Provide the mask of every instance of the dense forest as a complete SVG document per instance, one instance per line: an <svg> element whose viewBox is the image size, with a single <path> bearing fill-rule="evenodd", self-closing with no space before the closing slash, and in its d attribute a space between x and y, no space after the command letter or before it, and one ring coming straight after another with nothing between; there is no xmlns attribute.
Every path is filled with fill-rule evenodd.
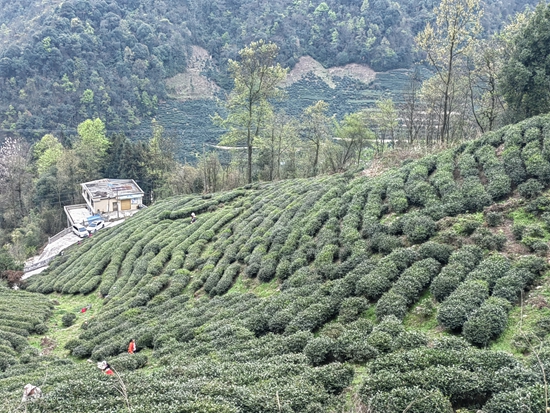
<svg viewBox="0 0 550 413"><path fill-rule="evenodd" d="M63 2L0 2L0 123L3 137L14 132L34 140L54 131L61 135L74 135L77 124L89 118L101 117L109 131L130 131L149 119L156 113L159 103L167 98L164 79L185 70L191 45L205 47L214 58L215 65L206 73L226 90L231 89L231 80L226 71L227 60L236 58L238 50L252 41L262 39L276 43L280 49L279 61L283 66L292 68L300 56L310 55L327 67L355 62L368 64L376 71L409 67L422 56L414 46L414 37L433 16L432 10L437 4L431 1L330 1L317 4L304 1L127 1L71 0ZM510 1L503 2L486 1L483 23L486 33L498 32L510 16L535 1Z"/></svg>

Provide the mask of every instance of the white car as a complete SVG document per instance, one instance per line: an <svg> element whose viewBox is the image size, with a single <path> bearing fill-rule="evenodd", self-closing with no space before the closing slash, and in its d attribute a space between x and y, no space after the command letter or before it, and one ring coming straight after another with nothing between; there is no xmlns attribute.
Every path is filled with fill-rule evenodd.
<svg viewBox="0 0 550 413"><path fill-rule="evenodd" d="M83 226L78 224L74 224L76 225L72 225L71 229L74 234L82 238L86 237L90 234L89 233L86 227Z"/></svg>
<svg viewBox="0 0 550 413"><path fill-rule="evenodd" d="M91 234L92 234L101 229L105 227L105 224L103 220L97 220L92 222L91 222L86 229Z"/></svg>

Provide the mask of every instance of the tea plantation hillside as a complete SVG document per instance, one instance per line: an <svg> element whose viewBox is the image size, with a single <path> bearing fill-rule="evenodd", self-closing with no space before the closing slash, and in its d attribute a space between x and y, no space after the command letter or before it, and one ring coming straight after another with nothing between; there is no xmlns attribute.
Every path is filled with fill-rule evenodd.
<svg viewBox="0 0 550 413"><path fill-rule="evenodd" d="M450 150L407 163L374 177L349 174L255 185L206 197L190 196L161 201L118 226L101 232L56 260L43 274L30 278L25 291L0 290L0 294L23 309L32 306L34 311L13 316L13 305L0 307L0 398L6 411L53 412L326 412L433 413L454 411L495 413L540 412L547 408L545 372L550 371L550 346L547 341L550 330L550 284L546 275L550 219L550 126L549 116L529 119ZM28 381L41 386L45 397L26 406L20 406L21 389ZM37 355L36 342L46 334L62 347L48 355ZM96 369L95 361L107 359L126 385ZM60 314L76 314L75 325L59 329ZM131 337L137 340L138 352L132 356L125 353ZM77 312L87 302L93 302L93 316ZM190 222L191 211L199 215L195 224Z"/></svg>

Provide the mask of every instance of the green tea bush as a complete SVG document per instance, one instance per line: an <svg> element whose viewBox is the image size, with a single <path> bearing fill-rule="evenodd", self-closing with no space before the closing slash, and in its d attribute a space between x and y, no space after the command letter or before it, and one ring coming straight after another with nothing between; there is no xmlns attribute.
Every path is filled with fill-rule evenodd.
<svg viewBox="0 0 550 413"><path fill-rule="evenodd" d="M530 199L536 198L542 191L544 189L544 185L535 179L530 179L523 183L517 187L519 195L525 198Z"/></svg>
<svg viewBox="0 0 550 413"><path fill-rule="evenodd" d="M303 351L306 356L313 365L320 365L327 362L331 360L336 346L336 342L332 339L328 337L324 336L320 336L312 339L308 342Z"/></svg>
<svg viewBox="0 0 550 413"><path fill-rule="evenodd" d="M388 254L394 250L403 246L402 240L398 237L382 233L377 233L372 237L371 242L371 247L373 251L378 252L384 254Z"/></svg>
<svg viewBox="0 0 550 413"><path fill-rule="evenodd" d="M412 413L447 413L452 410L450 401L438 390L424 390L414 387L398 387L386 392L380 392L376 394L371 398L364 398L363 402L368 405L370 410L374 413L401 413L405 411Z"/></svg>
<svg viewBox="0 0 550 413"><path fill-rule="evenodd" d="M314 380L320 382L325 390L330 394L339 394L347 387L351 384L355 372L351 366L342 364L336 362L328 365L317 368L314 375Z"/></svg>
<svg viewBox="0 0 550 413"><path fill-rule="evenodd" d="M430 218L425 216L412 213L403 216L403 232L411 243L421 243L427 240L435 233L436 229L436 225L434 221Z"/></svg>
<svg viewBox="0 0 550 413"><path fill-rule="evenodd" d="M348 297L342 301L339 311L338 315L340 320L344 323L349 323L356 320L361 314L364 311L368 308L368 302L365 298L361 297Z"/></svg>
<svg viewBox="0 0 550 413"><path fill-rule="evenodd" d="M508 317L508 311L510 307L510 303L506 300L501 298L491 297L483 303L479 309L468 318L463 327L463 335L466 340L475 345L483 347L487 346L490 341L498 337L506 328Z"/></svg>
<svg viewBox="0 0 550 413"><path fill-rule="evenodd" d="M61 320L64 327L69 327L74 324L74 323L76 319L76 315L72 313L67 313L63 315Z"/></svg>
<svg viewBox="0 0 550 413"><path fill-rule="evenodd" d="M466 277L466 269L462 266L458 264L451 264L451 265L444 267L440 274L436 276L430 286L430 291L434 297L438 302L442 302L446 298L463 282Z"/></svg>
<svg viewBox="0 0 550 413"><path fill-rule="evenodd" d="M423 181L418 182L414 181L412 182L408 182L405 188L410 203L416 206L425 207L433 203L438 202L438 197L435 188L427 182Z"/></svg>
<svg viewBox="0 0 550 413"><path fill-rule="evenodd" d="M510 177L514 185L519 185L527 179L527 173L523 164L521 157L521 150L520 146L512 145L507 144L502 154L503 163L506 174Z"/></svg>
<svg viewBox="0 0 550 413"><path fill-rule="evenodd" d="M407 298L400 294L391 290L386 293L379 299L377 303L375 312L378 319L380 320L386 316L393 315L402 320L405 316L407 312L408 304Z"/></svg>
<svg viewBox="0 0 550 413"><path fill-rule="evenodd" d="M373 331L367 338L366 343L371 346L381 353L386 353L391 351L393 339L391 335L383 331Z"/></svg>
<svg viewBox="0 0 550 413"><path fill-rule="evenodd" d="M410 350L426 346L429 341L428 336L424 333L416 331L405 331L398 336L394 341L393 346L394 351L403 350Z"/></svg>
<svg viewBox="0 0 550 413"><path fill-rule="evenodd" d="M544 395L545 393L543 385L537 385L537 386L521 388L506 392L499 393L493 396L483 407L483 411L487 413L513 413L523 411L521 410L534 412L539 411L544 411L546 408Z"/></svg>
<svg viewBox="0 0 550 413"><path fill-rule="evenodd" d="M441 266L437 261L432 258L428 258L414 263L410 268L406 269L394 284L391 290L407 299L407 306L418 300L423 290L428 287L433 278L438 274Z"/></svg>
<svg viewBox="0 0 550 413"><path fill-rule="evenodd" d="M452 253L449 259L449 264L459 264L463 266L466 270L468 272L472 271L481 261L483 257L483 251L477 246L471 245L467 245Z"/></svg>
<svg viewBox="0 0 550 413"><path fill-rule="evenodd" d="M491 204L492 200L489 194L488 194L478 178L476 177L469 177L464 179L462 186L462 193L464 205L467 211L472 212L481 211L485 207Z"/></svg>
<svg viewBox="0 0 550 413"><path fill-rule="evenodd" d="M486 281L474 280L470 280L463 283L441 303L438 311L437 318L438 322L445 327L451 330L455 330L460 329L474 311L476 311L489 295L489 289Z"/></svg>
<svg viewBox="0 0 550 413"><path fill-rule="evenodd" d="M501 212L487 211L484 215L485 220L488 226L492 227L496 227L502 224L503 220L503 215Z"/></svg>
<svg viewBox="0 0 550 413"><path fill-rule="evenodd" d="M531 141L525 145L522 151L522 156L526 170L529 175L537 177L542 182L548 182L550 178L550 164L546 158L544 157L540 147L540 143L537 141Z"/></svg>
<svg viewBox="0 0 550 413"><path fill-rule="evenodd" d="M471 237L475 244L481 248L489 250L501 251L504 247L507 240L506 236L502 233L498 234L495 234L485 228L478 228L475 232Z"/></svg>
<svg viewBox="0 0 550 413"><path fill-rule="evenodd" d="M499 254L493 254L481 262L476 269L468 274L467 279L472 280L481 280L486 281L491 292L497 280L503 277L511 267L510 261L506 256Z"/></svg>
<svg viewBox="0 0 550 413"><path fill-rule="evenodd" d="M348 361L356 363L363 363L376 358L379 353L376 348L367 343L368 332L365 333L357 330L347 330L337 339L337 343L334 352L334 357L341 361Z"/></svg>
<svg viewBox="0 0 550 413"><path fill-rule="evenodd" d="M447 264L450 257L454 250L453 247L447 244L445 244L429 241L420 245L418 250L419 258L422 259L432 258L438 261L443 265Z"/></svg>
<svg viewBox="0 0 550 413"><path fill-rule="evenodd" d="M532 277L531 273L525 270L519 269L512 269L506 273L506 275L496 281L492 295L495 297L499 297L505 299L511 303L515 303L521 292Z"/></svg>

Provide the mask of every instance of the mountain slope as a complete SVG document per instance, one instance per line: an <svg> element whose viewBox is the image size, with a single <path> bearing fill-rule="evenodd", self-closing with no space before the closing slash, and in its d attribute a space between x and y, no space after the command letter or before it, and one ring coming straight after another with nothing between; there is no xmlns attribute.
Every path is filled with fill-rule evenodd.
<svg viewBox="0 0 550 413"><path fill-rule="evenodd" d="M279 44L281 64L291 68L304 56L311 56L326 67L357 63L367 64L377 71L410 67L417 58L416 49L412 45L414 36L431 17L433 3L404 0L393 2L383 0L355 2L337 0L315 3L299 1L185 1L129 1L77 0L42 2L28 1L22 2L0 1L0 136L16 133L31 139L41 138L45 133L74 134L75 126L89 117L100 117L112 132L133 131L142 123L147 125L156 112L160 103L168 98L165 80L185 71L193 46L203 47L215 58L212 66L203 70L207 76L225 90L232 88L226 70L227 59L236 58L238 50L258 38ZM510 1L503 2L488 1L484 24L489 33L504 23L507 16L535 1Z"/></svg>
<svg viewBox="0 0 550 413"><path fill-rule="evenodd" d="M549 194L543 191L550 181L550 116L535 118L485 135L482 139L402 165L373 178L349 174L255 185L203 198L193 196L163 200L114 228L101 232L61 257L42 275L31 278L26 290L63 301L71 294L84 305L94 297L94 318L78 317L75 330L52 331L72 356L27 358L19 364L7 367L0 377L0 392L7 403L16 403L14 393L28 381L47 376L42 387L47 396L28 411L93 412L125 409L111 379L80 359L107 360L123 375L132 411L320 412L353 411L352 401L378 412L446 412L451 408L481 409L487 413L519 411L518 400L537 412L545 404L541 369L549 360L546 344L550 314L544 297L550 290L544 275L550 235ZM124 355L129 339L136 338L140 352L133 356ZM198 221L190 224L191 211L198 215ZM530 291L524 298L520 309L520 291Z"/></svg>

